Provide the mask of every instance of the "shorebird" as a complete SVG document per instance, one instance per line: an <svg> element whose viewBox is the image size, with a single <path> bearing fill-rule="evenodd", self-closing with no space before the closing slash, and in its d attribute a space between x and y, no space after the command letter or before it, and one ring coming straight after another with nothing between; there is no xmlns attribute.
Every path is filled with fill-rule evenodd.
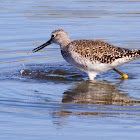
<svg viewBox="0 0 140 140"><path fill-rule="evenodd" d="M90 80L92 80L98 75L102 73L112 69L121 75L125 79L129 78L128 77L127 75L119 71L115 68L133 60L140 58L140 50L132 50L114 46L114 45L108 43L103 41L97 40L88 40L84 39L71 41L66 31L65 31L61 29L57 29L59 30L54 30L51 34L51 39L42 45L32 50L32 52L36 52L53 43L60 45L61 53L62 55L65 60L76 68L88 74Z"/></svg>

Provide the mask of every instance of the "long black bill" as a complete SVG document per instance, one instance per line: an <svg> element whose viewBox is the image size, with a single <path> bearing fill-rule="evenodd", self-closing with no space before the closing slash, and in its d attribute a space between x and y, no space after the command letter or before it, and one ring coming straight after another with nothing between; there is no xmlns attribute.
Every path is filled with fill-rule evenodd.
<svg viewBox="0 0 140 140"><path fill-rule="evenodd" d="M50 40L38 47L32 50L33 53L38 51L51 44L51 38Z"/></svg>

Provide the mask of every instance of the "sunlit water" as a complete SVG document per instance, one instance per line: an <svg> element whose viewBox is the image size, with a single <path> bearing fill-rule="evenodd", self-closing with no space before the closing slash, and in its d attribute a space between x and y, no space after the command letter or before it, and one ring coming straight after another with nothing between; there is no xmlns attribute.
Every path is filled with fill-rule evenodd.
<svg viewBox="0 0 140 140"><path fill-rule="evenodd" d="M2 0L0 7L0 45L0 107L0 139L50 139L79 139L83 140L88 139L125 140L140 139L140 60L136 60L130 63L123 65L117 69L129 75L129 80L122 80L119 75L112 70L97 76L95 81L88 81L87 75L77 70L64 61L60 53L59 46L53 44L37 53L30 53L32 49L40 45L49 39L52 31L56 29L65 29L72 40L77 39L101 39L117 46L133 49L140 49L140 0L135 1L127 0L122 1L112 0L96 0L85 1L79 0L75 1L71 0L66 1L28 0L16 0L12 1L8 0Z"/></svg>

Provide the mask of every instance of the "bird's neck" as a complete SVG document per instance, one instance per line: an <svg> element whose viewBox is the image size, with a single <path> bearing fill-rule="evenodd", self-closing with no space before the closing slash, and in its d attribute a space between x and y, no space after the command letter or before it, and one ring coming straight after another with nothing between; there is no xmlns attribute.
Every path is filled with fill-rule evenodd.
<svg viewBox="0 0 140 140"><path fill-rule="evenodd" d="M65 50L69 43L71 42L70 39L69 39L62 41L60 44L60 46L61 50Z"/></svg>

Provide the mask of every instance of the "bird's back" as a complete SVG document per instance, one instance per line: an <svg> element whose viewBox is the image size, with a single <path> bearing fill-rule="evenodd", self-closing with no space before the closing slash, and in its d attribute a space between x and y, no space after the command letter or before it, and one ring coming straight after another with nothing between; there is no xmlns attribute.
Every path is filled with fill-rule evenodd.
<svg viewBox="0 0 140 140"><path fill-rule="evenodd" d="M140 50L134 50L126 49L119 47L117 47L106 42L98 40L75 40L71 42L70 42L68 46L66 47L68 52L71 54L73 53L77 53L81 56L85 58L90 60L91 61L99 61L101 63L112 63L116 60L120 58L126 58L126 57L131 60L135 59L140 57Z"/></svg>

